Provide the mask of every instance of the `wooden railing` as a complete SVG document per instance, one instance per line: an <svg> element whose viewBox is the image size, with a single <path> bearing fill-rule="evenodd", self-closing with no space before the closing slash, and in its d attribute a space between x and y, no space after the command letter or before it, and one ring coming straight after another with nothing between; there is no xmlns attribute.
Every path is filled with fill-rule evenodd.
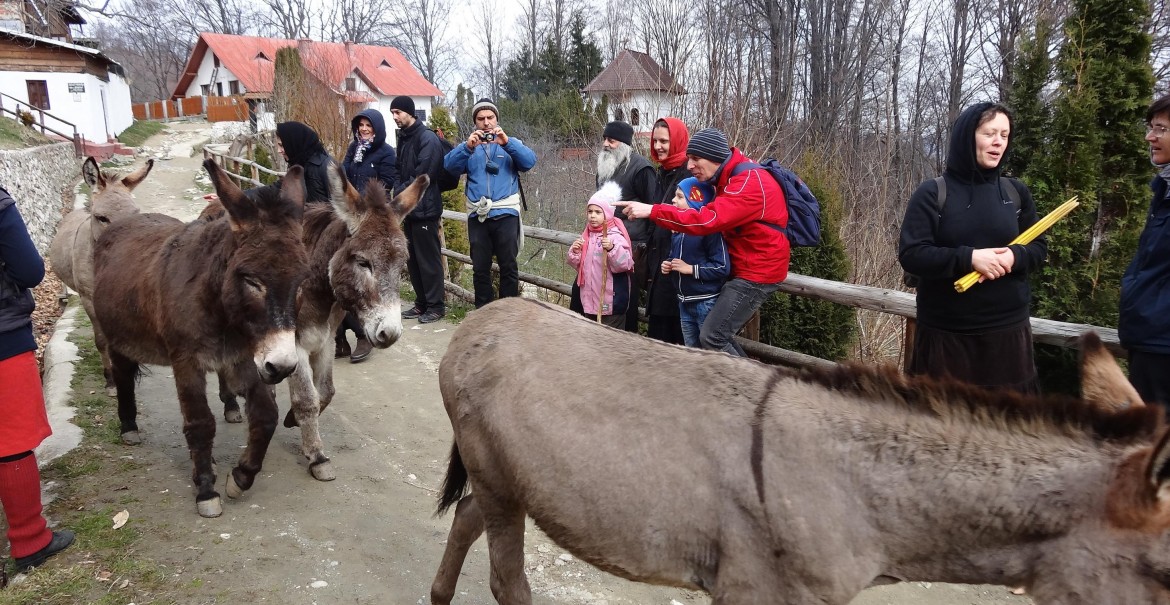
<svg viewBox="0 0 1170 605"><path fill-rule="evenodd" d="M43 134L52 133L62 138L73 142L75 153L78 158L84 154L82 140L76 125L40 108L35 107L26 102L6 94L0 92L0 115L6 113L11 115L16 119L23 122L21 106L26 107L28 113L36 118L35 122ZM71 135L44 124L46 117L50 118L61 124L63 128L73 130ZM4 106L9 104L12 108ZM4 99L11 101L6 103Z"/></svg>
<svg viewBox="0 0 1170 605"><path fill-rule="evenodd" d="M271 169L261 165L246 157L234 156L227 153L228 144L208 144L203 147L203 155L205 159L212 159L243 187L248 186L260 186L264 184L260 179L261 173L278 177L284 176L284 172ZM251 147L252 143L248 143L247 154L252 155ZM248 175L243 175L246 168Z"/></svg>
<svg viewBox="0 0 1170 605"><path fill-rule="evenodd" d="M909 321L916 319L916 304L914 295L902 291L845 283L791 273L781 285L780 291L799 296L823 300L854 308L865 309L904 317ZM1122 355L1116 329L1037 318L1030 318L1033 338L1037 342L1075 349L1079 335L1094 330L1113 354ZM823 367L836 365L831 361L737 337L738 341L750 356L769 363L798 367ZM524 237L569 246L577 238L577 234L524 225ZM521 281L546 290L570 296L571 285L521 271L518 276ZM204 157L216 157L219 164L238 180L259 184L258 180L231 173L224 161L274 174L284 174L266 169L244 159L209 152L205 146ZM474 294L448 280L445 287L448 292L467 301L474 301ZM470 266L472 261L469 256L444 248L442 254ZM443 218L464 222L468 220L467 213L443 210ZM498 266L493 263L493 270L498 271ZM639 313L644 319L644 309Z"/></svg>

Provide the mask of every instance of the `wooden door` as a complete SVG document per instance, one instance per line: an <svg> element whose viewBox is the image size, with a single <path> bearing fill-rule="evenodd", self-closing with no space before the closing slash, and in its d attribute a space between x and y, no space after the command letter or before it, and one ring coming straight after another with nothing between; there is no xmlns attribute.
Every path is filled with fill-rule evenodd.
<svg viewBox="0 0 1170 605"><path fill-rule="evenodd" d="M47 86L47 82L43 80L27 80L28 103L32 106L44 110L50 110L50 106Z"/></svg>

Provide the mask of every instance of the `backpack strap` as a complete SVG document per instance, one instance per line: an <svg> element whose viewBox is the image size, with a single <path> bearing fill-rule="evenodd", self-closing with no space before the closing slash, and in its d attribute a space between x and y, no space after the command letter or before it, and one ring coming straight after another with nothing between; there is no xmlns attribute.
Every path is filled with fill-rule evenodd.
<svg viewBox="0 0 1170 605"><path fill-rule="evenodd" d="M947 188L945 179L943 176L939 176L934 179L937 189L936 204L936 208L941 219L943 209L945 206L947 195Z"/></svg>
<svg viewBox="0 0 1170 605"><path fill-rule="evenodd" d="M743 162L732 169L730 176L736 176L752 169L762 169L766 170L766 168L759 164L754 162ZM755 222L779 232L787 237L787 231L777 224L762 220L753 221Z"/></svg>
<svg viewBox="0 0 1170 605"><path fill-rule="evenodd" d="M1019 210L1021 206L1021 199L1019 190L1016 188L1012 179L1008 177L1000 177L1001 190L1006 190L1007 196Z"/></svg>

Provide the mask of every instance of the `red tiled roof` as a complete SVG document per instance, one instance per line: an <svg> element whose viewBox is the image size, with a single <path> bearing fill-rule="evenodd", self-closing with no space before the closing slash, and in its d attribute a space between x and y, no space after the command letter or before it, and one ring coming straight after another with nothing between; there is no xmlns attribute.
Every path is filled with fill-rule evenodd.
<svg viewBox="0 0 1170 605"><path fill-rule="evenodd" d="M220 61L222 66L235 75L250 95L271 92L276 51L281 48L295 46L300 47L302 64L319 79L337 90L349 74L355 72L376 92L384 96L443 96L443 92L424 78L396 48L346 43L320 42L209 33L205 32L200 35L181 77L174 90L174 98L184 95L197 73L206 52L209 48Z"/></svg>
<svg viewBox="0 0 1170 605"><path fill-rule="evenodd" d="M677 83L672 76L647 54L624 49L584 88L584 92L596 92L600 93L644 90L665 92L677 94L686 94L686 90Z"/></svg>

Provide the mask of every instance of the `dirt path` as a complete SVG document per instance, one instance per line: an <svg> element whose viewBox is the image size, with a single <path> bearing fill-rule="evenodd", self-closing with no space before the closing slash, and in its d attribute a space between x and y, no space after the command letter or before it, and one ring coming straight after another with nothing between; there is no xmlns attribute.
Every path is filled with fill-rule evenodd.
<svg viewBox="0 0 1170 605"><path fill-rule="evenodd" d="M438 391L436 368L455 326L445 322L422 326L410 321L402 341L357 366L342 361L335 366L338 395L321 420L321 433L339 478L326 484L312 479L299 452L299 432L279 427L255 486L239 500L225 500L223 517L207 520L196 515L188 457L170 368L152 367L138 390L142 446L107 445L101 455L126 459L126 471L113 476L78 478L102 487L103 504L127 508L134 526L147 537L135 546L137 556L158 563L180 587L184 603L427 604L430 583L443 549L451 517L434 519L435 490L442 480L451 434ZM704 595L626 582L576 560L531 527L526 540L526 566L537 605L684 605L709 603ZM202 158L175 157L160 162L135 195L144 209L191 219L202 207L202 193L193 189ZM854 605L1026 604L1000 587L907 584L870 590L854 601ZM467 559L456 602L462 605L495 605L489 591L485 541L481 539ZM219 422L215 448L221 482L246 441L246 427ZM148 146L169 140L176 148L201 138L206 125L178 123ZM288 407L287 386L277 387L282 411ZM209 401L216 401L209 385Z"/></svg>

